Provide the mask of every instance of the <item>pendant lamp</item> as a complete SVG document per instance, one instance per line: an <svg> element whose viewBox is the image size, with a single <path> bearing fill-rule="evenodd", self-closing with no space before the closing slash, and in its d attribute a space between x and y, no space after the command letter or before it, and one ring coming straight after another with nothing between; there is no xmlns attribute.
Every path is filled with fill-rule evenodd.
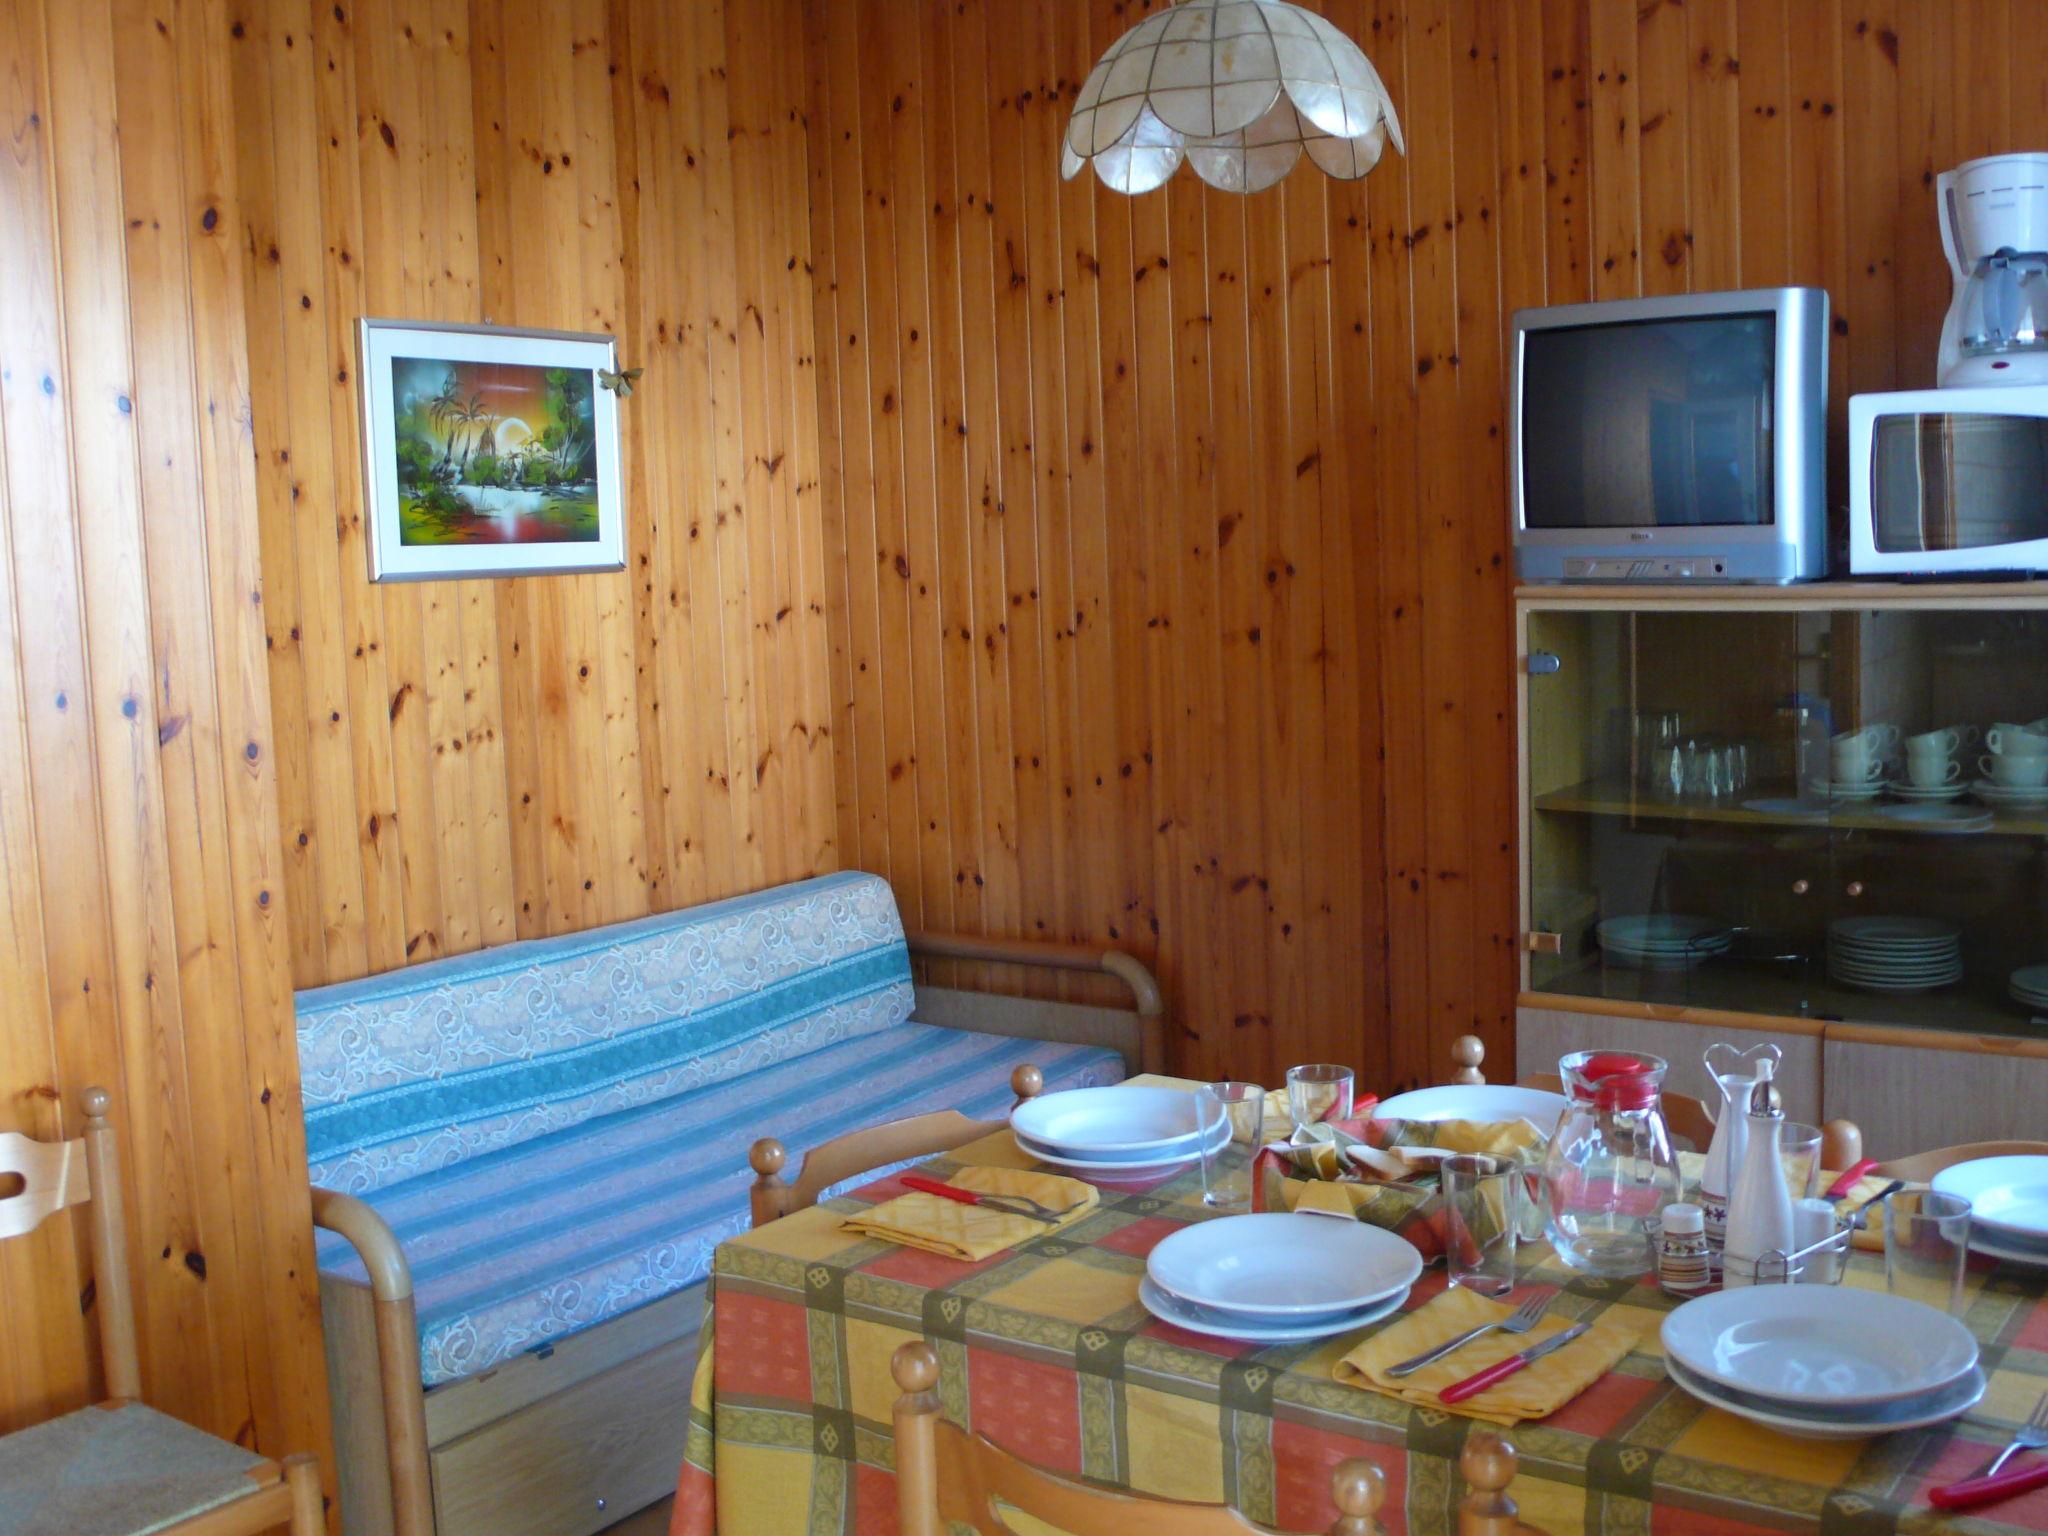
<svg viewBox="0 0 2048 1536"><path fill-rule="evenodd" d="M1091 161L1099 178L1114 190L1135 195L1163 185L1185 158L1204 181L1222 190L1249 194L1272 186L1294 168L1304 151L1323 172L1341 179L1360 179L1376 165L1387 141L1405 153L1393 104L1370 60L1334 23L1288 0L1184 0L1137 23L1111 46L1078 91L1063 143L1062 175L1070 179Z"/></svg>

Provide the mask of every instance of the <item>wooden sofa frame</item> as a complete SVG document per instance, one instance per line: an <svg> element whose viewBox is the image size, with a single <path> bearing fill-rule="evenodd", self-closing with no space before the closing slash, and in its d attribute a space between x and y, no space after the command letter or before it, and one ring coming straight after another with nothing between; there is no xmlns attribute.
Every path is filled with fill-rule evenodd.
<svg viewBox="0 0 2048 1536"><path fill-rule="evenodd" d="M381 1216L359 1199L315 1187L312 1192L314 1224L344 1236L362 1257L368 1283L321 1275L320 1286L345 1536L589 1536L673 1491L682 1453L705 1289L699 1284L473 1376L423 1389L412 1279L401 1245ZM1001 1035L1117 1048L1135 1071L1163 1071L1165 1054L1160 990L1148 968L1127 953L1078 945L912 933L907 943L915 960L963 961L1105 975L1123 984L1131 1006L1115 1008L917 984L913 1020Z"/></svg>

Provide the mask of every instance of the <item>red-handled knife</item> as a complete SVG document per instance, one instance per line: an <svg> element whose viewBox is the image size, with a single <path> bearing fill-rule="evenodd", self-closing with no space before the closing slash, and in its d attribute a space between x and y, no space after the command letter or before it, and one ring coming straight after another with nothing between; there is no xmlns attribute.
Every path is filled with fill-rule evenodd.
<svg viewBox="0 0 2048 1536"><path fill-rule="evenodd" d="M2048 1460L2038 1460L1991 1477L1974 1477L1934 1488L1928 1493L1928 1503L1935 1508L1945 1510L1964 1509L2010 1497L2048 1485Z"/></svg>
<svg viewBox="0 0 2048 1536"><path fill-rule="evenodd" d="M1874 1159L1864 1158L1843 1172L1825 1191L1825 1197L1832 1200L1843 1199L1866 1174L1878 1166Z"/></svg>
<svg viewBox="0 0 2048 1536"><path fill-rule="evenodd" d="M1444 1404L1458 1403L1476 1395L1579 1337L1588 1331L1589 1323L1580 1322L1541 1342L1459 1381L1444 1389L1437 1395Z"/></svg>
<svg viewBox="0 0 2048 1536"><path fill-rule="evenodd" d="M988 1205L991 1209L1057 1226L1061 1215L1025 1209L1012 1202L1021 1201L1026 1197L969 1190L920 1175L908 1173L899 1180L907 1189L927 1193L972 1206Z"/></svg>

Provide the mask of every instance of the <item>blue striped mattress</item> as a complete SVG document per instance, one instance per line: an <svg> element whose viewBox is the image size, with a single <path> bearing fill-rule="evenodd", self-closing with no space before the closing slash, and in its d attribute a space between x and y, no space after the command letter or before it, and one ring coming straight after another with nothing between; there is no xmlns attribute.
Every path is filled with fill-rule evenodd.
<svg viewBox="0 0 2048 1536"><path fill-rule="evenodd" d="M629 1108L408 1178L363 1195L396 1231L413 1268L425 1383L428 1387L475 1373L703 1280L716 1244L748 1226L749 1145L764 1134L780 1137L791 1152L790 1173L805 1150L846 1131L948 1107L982 1119L1001 1118L1013 1100L1007 1081L1014 1066L1031 1061L1044 1069L1047 1090L1116 1082L1125 1075L1118 1053L1100 1047L1057 1045L905 1022L734 1077ZM359 1281L367 1279L346 1240L321 1232L321 1271Z"/></svg>

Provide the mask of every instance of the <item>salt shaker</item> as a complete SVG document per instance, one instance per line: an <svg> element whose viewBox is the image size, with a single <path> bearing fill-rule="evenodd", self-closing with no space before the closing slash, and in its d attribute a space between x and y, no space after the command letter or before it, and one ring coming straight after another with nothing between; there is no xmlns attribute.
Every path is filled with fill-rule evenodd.
<svg viewBox="0 0 2048 1536"><path fill-rule="evenodd" d="M1759 1260L1772 1250L1783 1256L1794 1252L1793 1210L1782 1164L1780 1147L1784 1118L1772 1085L1775 1063L1767 1058L1758 1061L1749 1097L1747 1115L1748 1127L1746 1153L1730 1194L1723 1260L1723 1287L1733 1288L1756 1284Z"/></svg>
<svg viewBox="0 0 2048 1536"><path fill-rule="evenodd" d="M1701 1207L1691 1203L1676 1203L1665 1206L1662 1214L1658 1264L1658 1280L1662 1289L1673 1294L1690 1295L1706 1289L1711 1281L1709 1250Z"/></svg>

